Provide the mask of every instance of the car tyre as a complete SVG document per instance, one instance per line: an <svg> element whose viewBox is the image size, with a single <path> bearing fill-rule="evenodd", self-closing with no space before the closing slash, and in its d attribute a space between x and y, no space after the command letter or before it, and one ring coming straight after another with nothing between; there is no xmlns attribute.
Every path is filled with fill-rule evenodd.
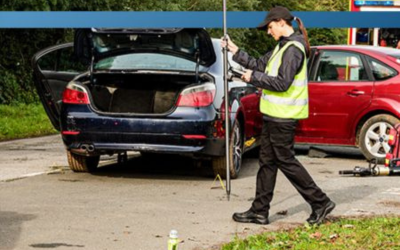
<svg viewBox="0 0 400 250"><path fill-rule="evenodd" d="M381 114L382 115L377 115L370 118L365 122L361 128L359 136L359 146L361 151L368 161L369 160L376 158L378 163L380 164L384 163L386 153L388 153L390 149L390 145L388 144L389 134L390 128L394 127L395 124L399 123L399 119L391 115Z"/></svg>
<svg viewBox="0 0 400 250"><path fill-rule="evenodd" d="M70 151L67 151L67 154L69 166L72 171L77 172L93 172L97 169L98 163L99 165L100 156L84 156L75 154Z"/></svg>
<svg viewBox="0 0 400 250"><path fill-rule="evenodd" d="M230 177L233 179L237 178L242 166L243 146L243 136L241 127L239 121L236 119L232 128L231 136L229 145L230 163ZM215 175L219 175L222 178L226 178L226 156L220 157L214 157L212 160L212 167Z"/></svg>

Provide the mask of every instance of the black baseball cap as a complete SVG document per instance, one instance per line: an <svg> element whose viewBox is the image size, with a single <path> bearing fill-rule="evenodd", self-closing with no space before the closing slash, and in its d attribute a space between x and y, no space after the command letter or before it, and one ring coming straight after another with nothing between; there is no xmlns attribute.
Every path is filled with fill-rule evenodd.
<svg viewBox="0 0 400 250"><path fill-rule="evenodd" d="M291 20L294 18L287 8L281 6L277 6L277 7L272 8L268 13L263 22L258 25L257 28L258 29L265 30L269 24L270 22L281 19L287 20Z"/></svg>

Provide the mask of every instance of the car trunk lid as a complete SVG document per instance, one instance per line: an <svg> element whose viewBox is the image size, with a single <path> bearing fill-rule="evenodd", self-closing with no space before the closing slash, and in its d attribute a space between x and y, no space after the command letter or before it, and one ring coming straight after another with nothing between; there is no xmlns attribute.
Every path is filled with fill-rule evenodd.
<svg viewBox="0 0 400 250"><path fill-rule="evenodd" d="M80 58L91 64L92 71L95 64L100 60L114 56L135 53L160 53L167 54L187 59L203 66L208 67L215 62L216 57L210 36L204 29L107 29L93 29L80 29L76 30L74 44L76 55Z"/></svg>

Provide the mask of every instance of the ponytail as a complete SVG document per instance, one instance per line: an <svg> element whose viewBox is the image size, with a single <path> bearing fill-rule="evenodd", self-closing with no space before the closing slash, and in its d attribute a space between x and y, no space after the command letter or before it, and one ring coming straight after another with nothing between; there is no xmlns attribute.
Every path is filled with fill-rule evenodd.
<svg viewBox="0 0 400 250"><path fill-rule="evenodd" d="M301 32L302 33L306 43L306 55L308 59L310 57L310 53L311 51L309 42L308 38L308 34L307 31L304 26L303 23L300 18L296 17L294 17L295 22L296 21Z"/></svg>

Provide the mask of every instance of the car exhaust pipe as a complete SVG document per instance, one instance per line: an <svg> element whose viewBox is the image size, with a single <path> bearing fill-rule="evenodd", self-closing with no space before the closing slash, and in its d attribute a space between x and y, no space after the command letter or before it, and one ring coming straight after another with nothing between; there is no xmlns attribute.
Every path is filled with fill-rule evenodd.
<svg viewBox="0 0 400 250"><path fill-rule="evenodd" d="M94 152L95 150L95 146L92 144L81 144L77 147L79 148L72 148L71 151L75 152L75 153L83 155L87 155L89 156L95 154Z"/></svg>
<svg viewBox="0 0 400 250"><path fill-rule="evenodd" d="M94 145L91 144L87 146L87 151L89 152L93 152L95 149Z"/></svg>
<svg viewBox="0 0 400 250"><path fill-rule="evenodd" d="M88 152L92 152L96 149L95 148L93 144L82 144L80 147L81 150Z"/></svg>

